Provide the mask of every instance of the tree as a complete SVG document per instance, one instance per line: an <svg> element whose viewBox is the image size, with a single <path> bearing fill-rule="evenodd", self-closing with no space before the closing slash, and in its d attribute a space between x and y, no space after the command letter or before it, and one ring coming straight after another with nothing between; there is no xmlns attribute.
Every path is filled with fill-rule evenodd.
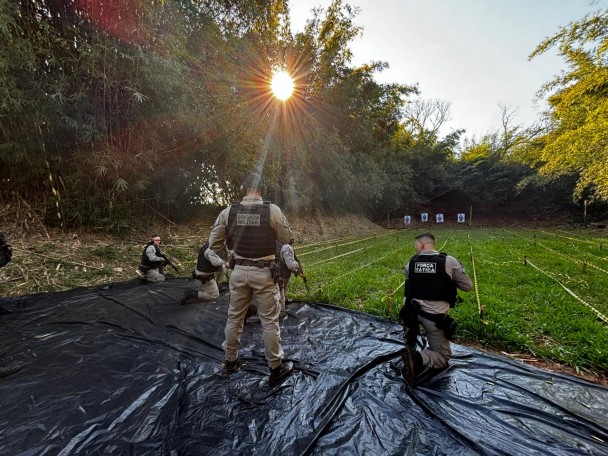
<svg viewBox="0 0 608 456"><path fill-rule="evenodd" d="M451 120L450 108L451 103L435 99L423 99L417 98L405 105L404 112L405 125L414 133L419 141L430 140L436 140L439 135L439 131L442 125Z"/></svg>
<svg viewBox="0 0 608 456"><path fill-rule="evenodd" d="M542 42L529 57L533 58L555 47L566 62L568 70L543 86L539 95L548 97L550 108L548 113L549 127L543 139L544 143L540 156L542 164L539 172L554 175L560 175L576 173L579 177L573 197L577 200L587 193L591 198L608 201L608 9L586 16L580 20L560 29L555 35Z"/></svg>

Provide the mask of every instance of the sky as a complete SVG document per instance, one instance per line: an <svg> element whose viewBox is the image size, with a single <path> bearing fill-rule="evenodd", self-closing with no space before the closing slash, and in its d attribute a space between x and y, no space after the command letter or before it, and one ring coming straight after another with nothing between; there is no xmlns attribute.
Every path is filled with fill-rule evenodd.
<svg viewBox="0 0 608 456"><path fill-rule="evenodd" d="M436 99L450 103L451 120L444 125L441 131L442 136L458 129L466 129L464 137L473 138L501 129L501 106L505 106L512 117L513 125L529 126L535 123L547 106L545 99L537 100L536 96L539 89L561 72L568 69L565 61L552 50L530 61L528 57L543 40L555 34L562 27L581 19L587 14L608 7L608 0L342 0L360 11L353 22L363 28L362 35L349 44L354 56L351 64L355 66L368 62L381 60L388 63L390 68L375 76L378 83L418 84L423 99ZM306 21L312 17L311 9L320 7L324 10L331 4L331 0L289 0L291 26L294 32L302 31Z"/></svg>

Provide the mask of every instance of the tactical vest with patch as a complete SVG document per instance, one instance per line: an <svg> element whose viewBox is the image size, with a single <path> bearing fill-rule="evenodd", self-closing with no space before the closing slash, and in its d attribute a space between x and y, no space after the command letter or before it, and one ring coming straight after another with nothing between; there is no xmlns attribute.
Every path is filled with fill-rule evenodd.
<svg viewBox="0 0 608 456"><path fill-rule="evenodd" d="M416 299L440 301L447 301L453 308L456 302L457 289L455 284L452 279L446 272L446 261L447 255L444 253L434 254L416 255L411 258L409 263L407 291L408 295L411 299Z"/></svg>
<svg viewBox="0 0 608 456"><path fill-rule="evenodd" d="M226 242L229 249L234 251L239 256L246 258L259 258L275 254L276 231L270 226L270 201L264 201L263 204L243 205L238 202L233 203L228 216Z"/></svg>

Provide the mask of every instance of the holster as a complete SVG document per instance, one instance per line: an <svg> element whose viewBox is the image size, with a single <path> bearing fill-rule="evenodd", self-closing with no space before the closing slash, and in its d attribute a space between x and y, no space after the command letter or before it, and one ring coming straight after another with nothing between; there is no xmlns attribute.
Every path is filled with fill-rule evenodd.
<svg viewBox="0 0 608 456"><path fill-rule="evenodd" d="M195 270L193 270L192 273L192 277L193 279L201 281L202 284L205 284L209 282L213 277L214 276L203 276L197 275Z"/></svg>
<svg viewBox="0 0 608 456"><path fill-rule="evenodd" d="M274 283L277 284L281 281L280 268L280 267L278 263L274 261L272 261L269 266Z"/></svg>
<svg viewBox="0 0 608 456"><path fill-rule="evenodd" d="M452 340L456 330L457 323L450 315L446 314L430 314L419 310L418 314L423 317L434 322L437 328L443 330L445 336L448 340Z"/></svg>
<svg viewBox="0 0 608 456"><path fill-rule="evenodd" d="M443 329L445 336L448 340L452 340L455 333L457 327L457 323L451 316L446 314L442 319L435 322L438 329Z"/></svg>

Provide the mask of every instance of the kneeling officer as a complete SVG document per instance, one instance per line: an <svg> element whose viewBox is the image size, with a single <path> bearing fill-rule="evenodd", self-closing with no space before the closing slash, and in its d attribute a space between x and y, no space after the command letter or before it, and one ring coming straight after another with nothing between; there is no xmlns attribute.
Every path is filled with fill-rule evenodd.
<svg viewBox="0 0 608 456"><path fill-rule="evenodd" d="M435 248L435 237L430 233L424 233L416 236L414 245L416 253L407 264L404 271L406 276L404 306L399 313L406 330L406 341L407 347L403 355L404 366L402 373L405 380L413 388L416 383L416 377L426 369L441 369L446 367L451 356L450 340L455 329L455 321L447 314L450 307L454 307L457 300L457 289L469 292L472 288L472 281L467 275L461 263L454 257L438 252ZM419 333L419 325L425 327L429 348L420 352L416 351L416 340Z"/></svg>
<svg viewBox="0 0 608 456"><path fill-rule="evenodd" d="M190 301L195 299L207 301L212 301L219 298L219 289L215 278L218 273L223 273L224 267L224 262L213 250L209 249L209 244L207 240L199 250L196 269L191 273L198 287L198 291L194 289L188 289L185 291L181 301L182 304L186 304Z"/></svg>
<svg viewBox="0 0 608 456"><path fill-rule="evenodd" d="M165 282L164 267L167 263L166 257L162 252L160 248L161 240L160 236L154 235L146 245L143 251L139 267L138 272L142 278L149 282Z"/></svg>

